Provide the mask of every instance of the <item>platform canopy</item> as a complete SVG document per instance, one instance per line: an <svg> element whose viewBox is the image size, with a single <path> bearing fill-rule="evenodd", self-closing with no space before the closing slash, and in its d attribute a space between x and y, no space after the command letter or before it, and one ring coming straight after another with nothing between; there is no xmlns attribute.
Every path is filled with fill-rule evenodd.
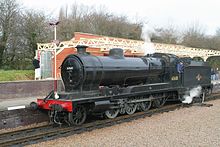
<svg viewBox="0 0 220 147"><path fill-rule="evenodd" d="M49 43L38 43L36 53L41 61L42 69L41 73L43 78L54 77L54 53L56 52L57 59L56 64L57 77L60 77L60 70L59 68L64 58L69 54L76 53L75 47L78 45L84 45L89 46L88 51L92 54L100 56L108 55L109 50L112 48L123 48L125 56L142 56L146 54L146 51L150 48L142 48L145 42L140 40L135 40L105 36L79 32L74 32L74 36L71 40L59 42L57 41ZM181 57L201 57L205 62L209 57L216 56L220 56L220 51L213 50L207 49L195 48L187 47L180 45L168 44L156 43L152 43L148 42L150 46L155 48L155 52L164 53L169 53L174 54Z"/></svg>

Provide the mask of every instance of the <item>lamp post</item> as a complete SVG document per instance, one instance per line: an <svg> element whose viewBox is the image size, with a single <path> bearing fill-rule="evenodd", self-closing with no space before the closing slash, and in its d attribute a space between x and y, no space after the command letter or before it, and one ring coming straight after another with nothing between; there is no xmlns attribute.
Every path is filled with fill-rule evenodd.
<svg viewBox="0 0 220 147"><path fill-rule="evenodd" d="M55 48L54 53L54 75L55 73L54 78L54 92L56 100L58 98L59 98L58 94L57 93L57 74L56 76L57 72L56 69L57 71L56 66L56 49L58 48ZM57 38L56 33L56 27L59 23L59 21L54 22L52 23L53 22L49 23L49 25L54 27L54 41L55 43Z"/></svg>

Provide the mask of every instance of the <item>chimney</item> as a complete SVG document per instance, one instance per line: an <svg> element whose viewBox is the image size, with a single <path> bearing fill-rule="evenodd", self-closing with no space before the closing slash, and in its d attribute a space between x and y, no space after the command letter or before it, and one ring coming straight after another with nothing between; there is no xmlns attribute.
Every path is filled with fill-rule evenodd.
<svg viewBox="0 0 220 147"><path fill-rule="evenodd" d="M74 48L77 48L77 54L88 54L86 52L86 48L88 48L88 46L84 45L78 45Z"/></svg>

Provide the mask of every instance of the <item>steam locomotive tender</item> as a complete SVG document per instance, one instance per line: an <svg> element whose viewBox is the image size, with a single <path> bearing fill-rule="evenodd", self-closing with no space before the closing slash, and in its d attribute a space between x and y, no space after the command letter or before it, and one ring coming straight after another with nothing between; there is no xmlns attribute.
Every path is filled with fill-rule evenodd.
<svg viewBox="0 0 220 147"><path fill-rule="evenodd" d="M72 54L66 57L61 66L61 76L66 90L58 93L59 98L55 97L53 90L46 98L37 100L37 108L49 111L49 116L51 121L59 124L65 122L74 125L79 125L84 123L88 114L103 115L109 118L115 118L119 113L131 115L137 111L146 111L150 109L150 107L160 107L168 100L179 100L183 99L183 95L187 94L190 89L199 85L202 87L202 92L203 96L211 92L212 86L210 76L211 69L203 62L198 62L192 61L185 63L183 73L178 73L176 68L180 59L174 55L157 53L153 55L149 56L129 58L130 57L124 57L122 49L118 48L111 49L108 56L99 57L91 55L85 51L88 46L76 46L78 54Z"/></svg>

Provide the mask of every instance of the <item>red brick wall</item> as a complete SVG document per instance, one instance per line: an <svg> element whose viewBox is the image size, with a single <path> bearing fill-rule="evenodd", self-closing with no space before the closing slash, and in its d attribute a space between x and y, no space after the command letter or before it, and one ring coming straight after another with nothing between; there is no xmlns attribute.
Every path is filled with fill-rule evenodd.
<svg viewBox="0 0 220 147"><path fill-rule="evenodd" d="M56 74L58 79L59 77L60 79L61 74L61 70L60 67L62 63L67 56L71 54L76 54L77 52L76 48L67 48L63 49L58 55L57 53L57 59L56 64L57 68L56 66L57 70L56 68L57 72ZM104 52L103 54L100 50L100 48L87 48L87 52L91 53L92 55L99 56L104 56ZM55 73L53 72L53 77ZM54 68L54 65L51 66ZM54 71L54 69L52 70Z"/></svg>

